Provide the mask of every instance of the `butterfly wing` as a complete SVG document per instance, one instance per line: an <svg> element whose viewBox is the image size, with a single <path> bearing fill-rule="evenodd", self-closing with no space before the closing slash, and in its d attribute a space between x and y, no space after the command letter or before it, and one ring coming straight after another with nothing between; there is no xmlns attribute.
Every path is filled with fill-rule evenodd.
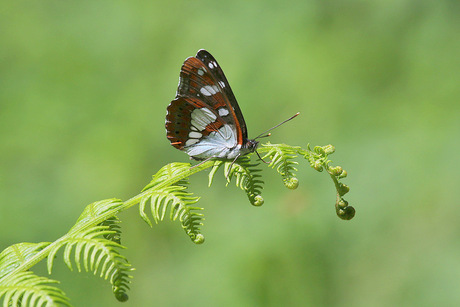
<svg viewBox="0 0 460 307"><path fill-rule="evenodd" d="M207 67L209 67L211 74L217 82L221 89L224 95L225 102L230 110L232 110L232 115L234 123L238 126L242 133L241 137L242 141L247 139L247 129L243 115L240 109L236 99L233 93L229 83L225 76L222 69L214 58L208 51L202 49L197 52L196 57Z"/></svg>
<svg viewBox="0 0 460 307"><path fill-rule="evenodd" d="M181 68L179 84L176 97L167 108L166 124L167 136L173 146L182 150L186 150L189 155L197 159L201 159L213 156L225 158L231 158L247 139L247 131L244 119L228 82L216 60L206 50L200 50L195 57L188 57Z"/></svg>

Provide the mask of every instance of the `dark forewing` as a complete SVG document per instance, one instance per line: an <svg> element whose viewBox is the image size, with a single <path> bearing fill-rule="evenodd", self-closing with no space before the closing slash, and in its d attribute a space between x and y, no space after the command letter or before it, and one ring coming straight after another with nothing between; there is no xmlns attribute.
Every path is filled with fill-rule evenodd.
<svg viewBox="0 0 460 307"><path fill-rule="evenodd" d="M211 132L219 129L226 124L236 127L238 144L242 144L247 138L247 131L244 119L228 82L222 70L215 59L206 50L199 50L196 57L190 57L186 59L181 69L180 75L180 79L176 97L167 108L166 124L167 136L173 146L179 149L183 148L189 138L190 131L196 128L191 126L192 112L196 109L206 108L212 112L216 117L215 121L207 125L205 129L198 130L204 137Z"/></svg>
<svg viewBox="0 0 460 307"><path fill-rule="evenodd" d="M231 89L230 85L223 72L220 66L212 55L207 51L202 49L197 52L196 58L203 62L206 67L210 69L211 72L215 79L222 81L225 86L221 88L228 103L234 111L235 118L241 128L242 134L243 139L247 140L247 129L244 118L238 104L236 99Z"/></svg>

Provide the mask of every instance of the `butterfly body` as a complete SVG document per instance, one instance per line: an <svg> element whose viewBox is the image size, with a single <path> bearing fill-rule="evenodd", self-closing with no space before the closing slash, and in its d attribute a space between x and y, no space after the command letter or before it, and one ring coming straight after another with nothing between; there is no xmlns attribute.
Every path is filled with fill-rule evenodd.
<svg viewBox="0 0 460 307"><path fill-rule="evenodd" d="M256 150L258 142L247 138L247 128L242 114L235 97L223 72L217 62L210 53L203 49L198 51L197 56L187 58L181 68L179 84L175 99L170 104L167 109L166 124L167 137L173 146L185 152L192 158L196 160L203 160L213 158L218 158L232 160Z"/></svg>

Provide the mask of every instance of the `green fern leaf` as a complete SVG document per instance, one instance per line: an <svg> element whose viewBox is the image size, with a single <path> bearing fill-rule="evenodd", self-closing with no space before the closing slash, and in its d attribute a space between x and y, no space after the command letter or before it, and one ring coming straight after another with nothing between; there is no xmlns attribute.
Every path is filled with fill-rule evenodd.
<svg viewBox="0 0 460 307"><path fill-rule="evenodd" d="M40 243L21 243L13 245L7 248L0 253L0 279L11 272L22 264L26 262L50 244L49 242L42 242Z"/></svg>
<svg viewBox="0 0 460 307"><path fill-rule="evenodd" d="M227 185L234 176L236 179L235 181L236 185L246 192L248 198L251 204L255 206L261 206L264 201L261 195L262 185L264 183L261 179L260 181L261 175L258 173L262 170L258 168L259 163L251 164L250 158L246 156L243 156L234 163L226 161L225 164L224 171L227 176L228 180Z"/></svg>
<svg viewBox="0 0 460 307"><path fill-rule="evenodd" d="M113 216L118 213L118 211L122 209L123 203L121 200L114 198L109 199L98 201L86 206L84 210L78 219L76 224L71 228L70 232L75 231L82 227L84 228L86 222L93 224L94 220L100 219L102 222Z"/></svg>
<svg viewBox="0 0 460 307"><path fill-rule="evenodd" d="M12 275L0 280L0 299L3 299L3 306L10 306L14 307L25 306L49 307L66 305L67 306L71 306L69 300L65 295L63 291L56 287L49 285L54 283L58 283L57 281L34 275L30 270Z"/></svg>
<svg viewBox="0 0 460 307"><path fill-rule="evenodd" d="M295 173L297 170L295 166L299 163L293 160L297 157L296 154L295 147L290 146L283 144L272 144L268 143L268 144L262 146L269 148L269 152L265 154L263 158L270 158L269 168L270 167L274 169L282 176L284 185L291 189L296 189L298 186L298 180L296 177Z"/></svg>
<svg viewBox="0 0 460 307"><path fill-rule="evenodd" d="M121 222L117 216L112 216L98 225L103 226L105 226L110 232L106 234L102 235L105 239L110 240L119 244L121 244L121 228L119 225Z"/></svg>
<svg viewBox="0 0 460 307"><path fill-rule="evenodd" d="M166 183L172 184L182 179L184 179L189 176L191 164L189 163L170 163L161 168L153 177L152 180L142 191L145 191L154 187L161 184L165 185ZM167 182L172 179L172 182Z"/></svg>
<svg viewBox="0 0 460 307"><path fill-rule="evenodd" d="M214 160L213 163L213 165L209 173L208 178L208 187L211 187L214 177L218 169L223 165L225 161L221 160Z"/></svg>
<svg viewBox="0 0 460 307"><path fill-rule="evenodd" d="M150 212L154 220L157 224L165 218L168 208L170 208L170 218L172 221L179 220L186 233L194 243L200 244L204 242L204 237L200 232L200 227L203 225L202 221L204 220L202 213L196 212L204 209L192 206L199 200L199 197L194 197L192 193L186 192L187 187L184 185L188 182L184 179L178 182L179 185L176 185L159 188L156 184L152 186L152 189L140 200L139 211L141 216L152 228L152 223L146 213L146 207L150 204Z"/></svg>
<svg viewBox="0 0 460 307"><path fill-rule="evenodd" d="M125 292L129 289L127 280L131 278L129 274L132 270L131 266L127 259L117 251L125 247L111 240L102 237L114 235L114 231L109 230L109 226L96 226L91 228L74 233L63 238L50 250L48 258L48 270L51 275L53 261L55 256L61 247L64 247L64 262L70 270L73 270L73 263L75 263L77 269L80 273L83 269L105 279L109 279L117 298L126 296Z"/></svg>
<svg viewBox="0 0 460 307"><path fill-rule="evenodd" d="M64 262L70 270L73 270L73 263L75 263L78 271L82 271L82 263L85 271L90 272L105 279L109 279L116 297L120 300L126 300L127 296L125 292L129 289L127 280L131 278L129 274L132 270L131 266L127 259L117 251L125 248L116 241L120 241L119 230L115 226L117 220L114 216L124 204L116 199L107 199L109 200L98 201L87 206L75 225L71 229L68 234L61 238L52 245L50 249L47 261L48 270L51 275L53 263L55 256L60 249L64 246ZM98 219L102 222L95 226L90 227Z"/></svg>

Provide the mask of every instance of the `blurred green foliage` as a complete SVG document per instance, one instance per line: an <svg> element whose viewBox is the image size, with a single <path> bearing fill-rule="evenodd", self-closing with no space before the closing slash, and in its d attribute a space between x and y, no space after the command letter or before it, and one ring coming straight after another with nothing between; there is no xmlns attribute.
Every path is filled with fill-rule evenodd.
<svg viewBox="0 0 460 307"><path fill-rule="evenodd" d="M270 141L299 145L335 145L334 163L348 170L349 202L358 210L355 218L348 222L337 219L334 208L335 193L329 179L304 165L299 167L300 188L289 192L272 171L265 171L265 206L252 208L243 192L232 186L225 188L223 176L208 190L206 173L191 178L191 191L202 196L201 205L205 206L204 245L194 246L176 223L166 222L150 229L134 210L121 216L127 256L137 269L127 306L450 306L460 305L459 220L457 196L460 149L460 3L456 1L403 0L399 1L242 1L1 1L0 11L0 250L18 242L52 241L68 230L88 203L110 197L126 199L136 194L162 165L174 161L187 161L187 156L171 147L164 134L165 108L175 93L181 63L202 47L210 51L223 67L244 113L252 137L300 110L302 116L275 131ZM88 274L71 273L58 260L52 278L58 279L75 306L117 306L109 285ZM46 274L40 265L35 272Z"/></svg>

